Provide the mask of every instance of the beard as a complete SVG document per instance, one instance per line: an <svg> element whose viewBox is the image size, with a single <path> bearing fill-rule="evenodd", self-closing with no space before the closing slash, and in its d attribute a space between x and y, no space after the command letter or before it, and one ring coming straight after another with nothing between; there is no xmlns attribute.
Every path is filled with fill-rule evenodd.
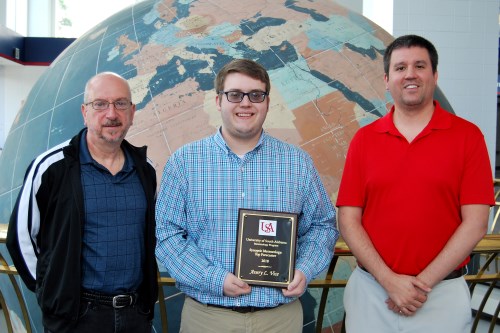
<svg viewBox="0 0 500 333"><path fill-rule="evenodd" d="M120 143L124 140L127 131L116 131L118 132L122 132L117 136L116 137L115 132L111 133L111 135L109 136L102 132L100 134L100 139L101 139L109 143Z"/></svg>
<svg viewBox="0 0 500 333"><path fill-rule="evenodd" d="M124 139L128 131L129 127L123 128L121 121L108 121L99 128L89 128L88 130L94 134L98 139L108 143L112 143L113 144L117 143L121 143Z"/></svg>

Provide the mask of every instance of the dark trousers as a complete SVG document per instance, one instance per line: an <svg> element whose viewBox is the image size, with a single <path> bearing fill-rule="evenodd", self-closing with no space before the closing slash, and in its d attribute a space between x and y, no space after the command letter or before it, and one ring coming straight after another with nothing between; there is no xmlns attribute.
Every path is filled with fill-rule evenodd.
<svg viewBox="0 0 500 333"><path fill-rule="evenodd" d="M116 309L111 306L98 304L93 302L82 302L78 322L71 333L151 333L152 327L152 323L148 318L149 313L144 313L138 305L129 306L118 309ZM44 333L57 333L48 330L44 328Z"/></svg>

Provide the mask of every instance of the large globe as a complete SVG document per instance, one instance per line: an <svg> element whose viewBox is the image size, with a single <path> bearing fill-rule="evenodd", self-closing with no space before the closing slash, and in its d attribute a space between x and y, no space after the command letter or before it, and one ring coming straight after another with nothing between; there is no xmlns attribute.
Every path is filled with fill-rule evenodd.
<svg viewBox="0 0 500 333"><path fill-rule="evenodd" d="M41 152L72 137L84 125L80 111L85 82L98 72L111 71L119 73L129 81L137 108L134 124L127 135L132 144L148 146L149 157L155 162L159 180L164 165L171 154L183 144L211 135L222 123L215 105L214 78L221 67L233 58L249 58L261 63L269 72L272 84L270 109L264 128L272 135L301 147L311 155L332 201L335 202L346 153L351 137L362 126L385 114L392 102L384 87L382 58L385 47L393 38L385 31L361 15L347 10L331 0L256 0L248 2L230 0L150 1L139 3L112 16L79 38L59 56L36 83L13 123L0 160L0 223L6 223L22 184L25 171L32 159ZM330 306L325 317L325 327L342 319L342 301L340 293L330 293ZM26 293L34 326L41 326L33 297ZM311 290L306 296L314 301L318 296ZM438 96L442 104L449 105L443 97ZM176 320L178 312L168 318Z"/></svg>

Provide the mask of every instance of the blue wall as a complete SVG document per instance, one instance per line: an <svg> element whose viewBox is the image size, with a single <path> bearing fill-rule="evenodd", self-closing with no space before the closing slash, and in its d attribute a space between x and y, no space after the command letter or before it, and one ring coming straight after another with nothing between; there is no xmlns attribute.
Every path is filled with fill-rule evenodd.
<svg viewBox="0 0 500 333"><path fill-rule="evenodd" d="M26 65L50 65L55 58L75 40L75 38L61 38L39 37L25 37L0 25L0 57ZM15 49L19 49L19 58L16 58Z"/></svg>

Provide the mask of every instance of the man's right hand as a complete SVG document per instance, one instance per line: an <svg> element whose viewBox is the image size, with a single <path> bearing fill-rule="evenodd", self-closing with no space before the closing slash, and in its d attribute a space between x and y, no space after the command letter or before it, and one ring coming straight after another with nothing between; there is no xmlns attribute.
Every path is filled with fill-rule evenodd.
<svg viewBox="0 0 500 333"><path fill-rule="evenodd" d="M396 313L399 313L406 316L414 315L417 310L422 307L427 299L427 294L432 290L427 285L417 278L412 276L396 274L394 272L392 276L385 280L382 285L387 292L389 297L386 301L389 309Z"/></svg>
<svg viewBox="0 0 500 333"><path fill-rule="evenodd" d="M241 280L237 278L234 274L230 273L228 273L225 278L224 281L223 288L223 292L225 296L236 297L244 294L248 294L251 292L251 288L248 284Z"/></svg>

